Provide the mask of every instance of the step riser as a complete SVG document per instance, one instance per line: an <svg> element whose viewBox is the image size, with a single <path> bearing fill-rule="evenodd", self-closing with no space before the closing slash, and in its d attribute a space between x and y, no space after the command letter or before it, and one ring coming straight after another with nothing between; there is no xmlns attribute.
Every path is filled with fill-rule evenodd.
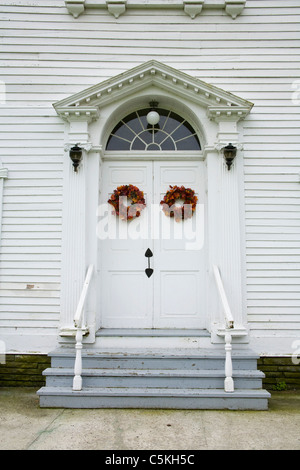
<svg viewBox="0 0 300 470"><path fill-rule="evenodd" d="M176 349L189 348L187 349L196 348L207 348L211 347L211 338L209 337L154 337L108 337L105 336L101 337L97 337L94 346L96 348L102 349L111 348L119 348L127 350L139 348L152 349Z"/></svg>
<svg viewBox="0 0 300 470"><path fill-rule="evenodd" d="M90 369L90 368L113 369L152 369L197 370L224 370L225 359L205 358L128 358L107 358L107 359L96 357L83 357L83 368ZM247 359L237 358L233 358L233 370L254 370L257 368L257 364L256 360L251 358ZM74 368L75 357L52 357L51 364L52 367L57 367Z"/></svg>
<svg viewBox="0 0 300 470"><path fill-rule="evenodd" d="M83 387L90 388L116 387L153 388L159 387L162 388L182 388L187 389L191 388L212 389L224 389L224 377L203 377L197 378L175 377L166 377L162 378L158 377L83 377ZM261 389L262 385L261 379L249 378L234 378L235 389ZM50 387L72 387L73 377L63 376L47 376L46 381L46 385Z"/></svg>
<svg viewBox="0 0 300 470"><path fill-rule="evenodd" d="M211 409L215 410L219 409L238 410L268 410L268 400L264 398L238 398L229 396L225 398L213 398L165 397L97 397L87 396L83 397L73 396L50 396L40 396L40 407L79 408L83 409L92 408L122 408L135 409L139 408L150 409Z"/></svg>

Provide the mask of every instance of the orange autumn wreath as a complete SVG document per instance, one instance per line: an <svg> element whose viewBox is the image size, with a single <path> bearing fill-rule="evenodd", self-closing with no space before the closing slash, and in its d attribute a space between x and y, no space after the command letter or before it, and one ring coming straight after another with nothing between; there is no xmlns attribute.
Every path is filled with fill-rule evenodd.
<svg viewBox="0 0 300 470"><path fill-rule="evenodd" d="M124 185L117 187L108 202L110 204L114 207L115 213L118 216L123 220L131 220L136 217L140 216L141 212L146 206L143 192L139 190L139 188L130 184L131 185ZM127 197L128 205L123 204Z"/></svg>
<svg viewBox="0 0 300 470"><path fill-rule="evenodd" d="M167 191L163 199L160 203L163 207L164 214L170 217L174 217L176 222L186 219L191 218L195 212L196 206L198 199L196 195L195 196L195 191L189 188L185 188L184 186L170 186L170 190ZM183 200L183 206L176 206L175 204L177 200Z"/></svg>

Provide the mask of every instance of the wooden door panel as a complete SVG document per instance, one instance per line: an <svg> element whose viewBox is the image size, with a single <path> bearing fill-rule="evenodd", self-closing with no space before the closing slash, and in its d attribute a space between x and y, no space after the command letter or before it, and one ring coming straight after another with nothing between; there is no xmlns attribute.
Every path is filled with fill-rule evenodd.
<svg viewBox="0 0 300 470"><path fill-rule="evenodd" d="M190 219L178 222L168 217L161 210L160 237L154 242L154 267L155 271L154 290L154 325L158 328L200 328L204 326L205 318L205 289L204 285L205 275L205 265L204 246L200 244L200 249L187 249L194 240L192 236L194 232L196 241L197 217L201 216L201 224L204 224L203 212L202 207L205 197L203 162L156 162L154 169L154 193L156 199L162 200L170 185L184 186L195 190L199 203L194 216Z"/></svg>
<svg viewBox="0 0 300 470"><path fill-rule="evenodd" d="M103 179L102 202L106 203L116 187L126 184L132 184L138 186L144 193L147 207L143 210L140 217L130 221L125 221L111 214L113 206L109 206L109 222L113 224L115 237L101 241L100 260L102 279L101 301L102 309L102 326L108 328L151 328L153 313L153 280L148 278L145 273L147 263L145 252L148 247L152 248L151 241L146 238L136 237L141 229L147 231L149 214L148 209L151 205L153 197L152 192L152 162L143 163L117 162L105 162L103 166Z"/></svg>

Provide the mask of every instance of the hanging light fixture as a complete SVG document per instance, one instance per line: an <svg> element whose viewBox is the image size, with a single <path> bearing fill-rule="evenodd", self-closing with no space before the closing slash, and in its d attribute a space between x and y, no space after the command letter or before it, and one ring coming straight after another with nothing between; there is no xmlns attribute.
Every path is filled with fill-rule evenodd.
<svg viewBox="0 0 300 470"><path fill-rule="evenodd" d="M149 103L151 110L147 115L147 121L149 125L154 126L158 124L160 119L160 116L156 109L158 106L158 102L154 101L152 101Z"/></svg>
<svg viewBox="0 0 300 470"><path fill-rule="evenodd" d="M70 159L71 159L73 163L74 171L76 172L78 171L78 167L81 161L82 157L82 149L76 144L75 146L70 149L69 153Z"/></svg>
<svg viewBox="0 0 300 470"><path fill-rule="evenodd" d="M236 157L237 151L237 147L233 146L232 143L229 143L228 145L223 148L224 157L229 171L231 167L234 159Z"/></svg>

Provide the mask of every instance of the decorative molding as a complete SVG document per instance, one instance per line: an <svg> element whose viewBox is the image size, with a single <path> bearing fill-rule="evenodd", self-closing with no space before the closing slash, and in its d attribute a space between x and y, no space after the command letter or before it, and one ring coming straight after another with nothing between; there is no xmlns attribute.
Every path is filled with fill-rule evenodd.
<svg viewBox="0 0 300 470"><path fill-rule="evenodd" d="M204 1L205 0L183 0L184 8L184 12L188 15L193 19L201 13L203 7Z"/></svg>
<svg viewBox="0 0 300 470"><path fill-rule="evenodd" d="M115 18L119 18L120 15L124 14L126 10L126 6L127 0L106 0L107 7L110 14L112 14Z"/></svg>
<svg viewBox="0 0 300 470"><path fill-rule="evenodd" d="M85 10L85 0L65 0L65 4L70 14L72 14L74 18L78 18Z"/></svg>
<svg viewBox="0 0 300 470"><path fill-rule="evenodd" d="M241 119L244 119L249 113L253 105L249 106L249 102L247 106L209 106L207 110L207 115L209 119L218 122L226 120L231 120L237 122Z"/></svg>
<svg viewBox="0 0 300 470"><path fill-rule="evenodd" d="M90 122L99 118L99 109L96 107L78 106L73 107L67 106L54 106L57 113L62 119L69 122L78 121L85 121Z"/></svg>
<svg viewBox="0 0 300 470"><path fill-rule="evenodd" d="M140 9L149 10L158 9L162 10L169 9L181 9L189 16L193 19L197 17L201 13L203 9L216 9L225 10L226 13L234 19L241 14L246 4L246 0L169 0L165 1L159 0L78 0L65 0L65 4L70 14L72 14L74 18L78 18L87 9L105 9L117 19L129 9Z"/></svg>
<svg viewBox="0 0 300 470"><path fill-rule="evenodd" d="M96 120L99 116L99 108L153 85L157 85L160 90L164 90L176 94L177 98L185 100L188 99L197 104L207 109L208 117L213 120L217 121L222 120L231 120L236 122L244 118L251 111L253 104L231 93L225 91L215 86L206 83L185 73L154 60L151 60L143 64L94 86L84 90L56 103L53 105L57 113L64 119L68 121L79 121Z"/></svg>
<svg viewBox="0 0 300 470"><path fill-rule="evenodd" d="M225 12L234 19L241 14L245 6L246 2L246 0L225 0Z"/></svg>

